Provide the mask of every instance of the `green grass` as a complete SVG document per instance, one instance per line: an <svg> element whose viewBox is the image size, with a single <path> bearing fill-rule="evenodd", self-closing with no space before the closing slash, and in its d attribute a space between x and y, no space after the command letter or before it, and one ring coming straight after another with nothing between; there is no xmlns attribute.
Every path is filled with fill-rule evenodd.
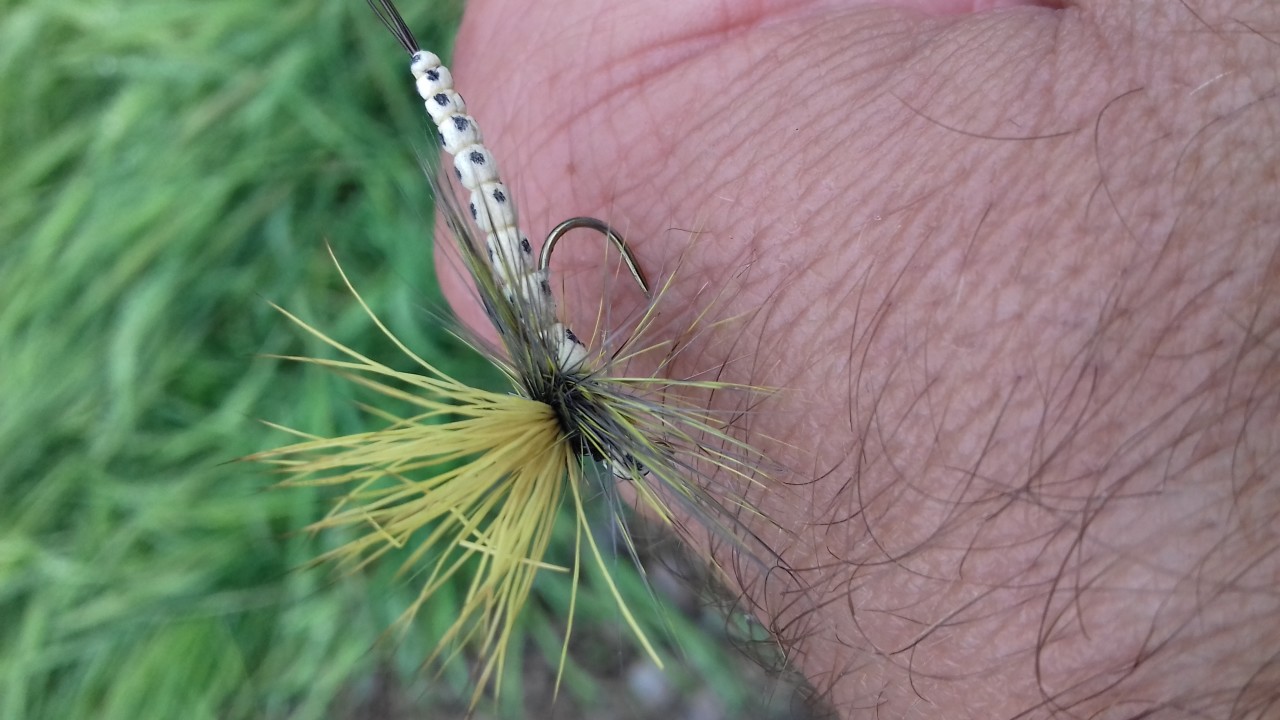
<svg viewBox="0 0 1280 720"><path fill-rule="evenodd" d="M344 290L324 248L328 241L367 300L410 346L442 367L474 382L498 382L430 318L440 305L429 248L431 210L416 156L434 151L399 49L360 0L277 3L258 0L0 0L0 428L0 718L199 718L440 717L466 697L467 668L458 664L438 678L419 667L453 608L447 596L432 603L403 637L385 634L415 590L388 567L344 577L304 566L338 539L295 532L326 511L325 497L310 490L273 490L265 468L228 461L286 439L256 422L259 417L324 435L365 429L349 386L316 368L264 359L267 353L324 353L267 305L278 302L347 344L386 360L395 357ZM730 712L749 697L711 631L674 616L683 647L672 659L680 675L711 683ZM527 624L528 658L558 651L565 587L543 582ZM566 679L567 701L586 707L603 694L590 665L623 665L628 649L583 641L609 657L578 656ZM425 46L446 51L458 7L404 0L402 9ZM609 604L587 591L577 629L625 637ZM497 713L514 718L534 692L516 667ZM641 582L620 563L633 606L652 606ZM644 622L664 623L656 609Z"/></svg>

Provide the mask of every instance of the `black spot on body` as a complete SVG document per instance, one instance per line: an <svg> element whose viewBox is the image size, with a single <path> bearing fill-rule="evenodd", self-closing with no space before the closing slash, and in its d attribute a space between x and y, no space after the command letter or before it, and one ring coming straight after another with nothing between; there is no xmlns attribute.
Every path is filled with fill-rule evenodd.
<svg viewBox="0 0 1280 720"><path fill-rule="evenodd" d="M462 132L467 130L470 124L466 117L458 115L452 117L453 125L457 131Z"/></svg>
<svg viewBox="0 0 1280 720"><path fill-rule="evenodd" d="M530 255L532 251L530 242L527 237L521 237L520 242L520 248L525 254Z"/></svg>
<svg viewBox="0 0 1280 720"><path fill-rule="evenodd" d="M628 472L624 475L619 473L617 467L611 468L615 477L621 480L630 480L638 476L642 476L648 473L648 469L632 455L628 453L622 456L621 460L615 459L611 460L616 466L620 466Z"/></svg>
<svg viewBox="0 0 1280 720"><path fill-rule="evenodd" d="M468 157L471 163L475 165L485 165L487 161L483 152L476 150L474 150L469 153Z"/></svg>
<svg viewBox="0 0 1280 720"><path fill-rule="evenodd" d="M448 95L444 93L439 93L433 96L433 101L437 103L440 107L446 107L450 104L450 100Z"/></svg>
<svg viewBox="0 0 1280 720"><path fill-rule="evenodd" d="M432 69L425 72L424 75L432 81L439 81L440 75L437 69Z"/></svg>
<svg viewBox="0 0 1280 720"><path fill-rule="evenodd" d="M474 203L470 203L469 206L470 213L473 220L478 220L478 211L476 206Z"/></svg>
<svg viewBox="0 0 1280 720"><path fill-rule="evenodd" d="M551 289L548 280L544 278L540 283L540 288L543 293L547 295L551 295Z"/></svg>
<svg viewBox="0 0 1280 720"><path fill-rule="evenodd" d="M492 196L495 201L499 203L505 203L507 198L503 192L499 189L495 189Z"/></svg>
<svg viewBox="0 0 1280 720"><path fill-rule="evenodd" d="M455 175L460 182L462 179L462 175L461 170L456 167L455 166L454 171Z"/></svg>
<svg viewBox="0 0 1280 720"><path fill-rule="evenodd" d="M574 343L581 345L582 343L572 330L565 328L565 335L568 340Z"/></svg>

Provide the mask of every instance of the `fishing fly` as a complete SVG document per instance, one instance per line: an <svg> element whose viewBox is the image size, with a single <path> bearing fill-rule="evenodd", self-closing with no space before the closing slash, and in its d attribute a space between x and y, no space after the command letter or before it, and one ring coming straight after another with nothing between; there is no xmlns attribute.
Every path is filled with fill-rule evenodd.
<svg viewBox="0 0 1280 720"><path fill-rule="evenodd" d="M745 534L741 514L754 512L740 488L760 485L761 455L733 434L730 421L692 397L743 388L714 380L626 376L623 366L644 353L659 353L659 371L667 367L683 345L673 340L646 344L640 340L653 325L663 288L653 290L623 237L601 219L572 217L549 231L538 256L519 226L514 199L447 69L436 55L421 48L391 0L366 0L410 58L410 73L469 201L465 212L443 182L431 180L438 208L458 246L462 262L497 333L500 349L472 342L512 383L509 393L475 389L454 379L408 348L380 321L343 273L343 280L374 325L417 366L413 372L398 371L333 339L281 308L287 317L341 355L339 359L289 358L334 369L364 388L411 408L403 415L371 409L383 425L376 430L330 439L290 430L300 441L250 457L279 467L287 484L342 487L332 511L311 529L354 528L354 539L320 557L348 568L361 567L396 549L407 549L402 569L421 574L421 589L400 620L407 623L433 595L468 567L461 609L429 661L443 661L467 648L477 660L475 701L491 680L497 694L514 623L540 571L565 572L573 584L561 658L562 672L582 563L594 564L641 648L660 666L660 658L612 579L607 558L591 529L588 498L602 494L611 510L620 506L618 483L628 484L637 503L660 523L680 530L689 518L741 548ZM550 280L550 260L559 240L576 228L596 231L618 250L633 279L651 300L624 341L592 350L559 318ZM556 515L567 498L577 528L571 561L560 566L545 559ZM622 544L635 557L634 540L620 521Z"/></svg>

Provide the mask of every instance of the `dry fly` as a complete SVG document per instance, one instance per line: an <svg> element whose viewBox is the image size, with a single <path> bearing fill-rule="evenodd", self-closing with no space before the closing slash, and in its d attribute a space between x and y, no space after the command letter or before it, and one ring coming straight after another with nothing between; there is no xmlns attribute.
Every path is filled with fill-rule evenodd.
<svg viewBox="0 0 1280 720"><path fill-rule="evenodd" d="M470 204L464 212L444 185L432 181L438 207L458 245L462 262L501 341L499 350L472 342L511 382L511 392L491 392L462 384L410 350L381 322L343 274L344 281L373 323L417 366L414 372L401 372L340 343L283 309L284 315L337 352L339 359L290 358L336 370L362 387L412 408L403 416L376 409L380 429L336 438L321 438L290 430L301 441L250 457L277 466L287 485L334 486L343 491L331 512L310 529L352 528L355 538L319 558L358 569L392 550L406 549L402 568L422 578L417 598L400 619L405 623L455 576L468 578L459 613L428 662L445 661L464 649L478 662L474 703L491 680L496 695L515 620L528 599L536 575L543 570L564 572L573 584L561 660L562 670L582 563L594 563L636 640L657 664L662 661L612 579L609 562L591 531L587 498L604 494L610 507L619 507L617 482L630 483L638 504L660 523L678 529L689 517L741 550L746 536L740 514L754 512L741 493L730 490L760 484L760 455L733 435L726 416L706 410L705 395L744 388L712 380L625 376L623 366L643 353L663 353L657 364L662 370L677 352L674 339L642 347L636 340L654 325L656 300L650 302L627 339L614 348L590 350L558 317L547 269L554 246L570 229L587 228L603 234L621 253L633 277L648 296L651 288L622 237L604 221L575 217L552 229L536 258L528 237L519 230L513 198L445 66L436 55L422 49L390 0L367 1L411 58L410 71ZM544 560L557 515L566 498L577 526L574 553L567 567ZM615 512L625 547L636 554L630 535Z"/></svg>

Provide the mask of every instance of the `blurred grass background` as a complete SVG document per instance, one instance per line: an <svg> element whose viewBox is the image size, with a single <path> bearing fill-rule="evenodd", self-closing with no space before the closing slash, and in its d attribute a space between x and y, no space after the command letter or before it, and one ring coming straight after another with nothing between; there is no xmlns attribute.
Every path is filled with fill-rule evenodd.
<svg viewBox="0 0 1280 720"><path fill-rule="evenodd" d="M304 564L337 540L295 532L325 512L325 498L311 490L273 491L265 468L228 461L286 439L256 422L261 418L322 435L365 430L349 386L319 369L264 359L263 353L325 354L267 305L278 302L347 344L388 361L397 357L347 295L324 248L328 241L367 300L410 347L459 377L500 387L430 316L440 306L429 249L431 209L416 156L435 151L399 49L361 0L201 0L0 0L0 439L0 718L210 718L461 717L468 691L465 664L437 676L419 666L453 612L448 594L433 602L403 637L385 634L415 592L387 567L341 578ZM572 663L558 704L550 705L547 656L558 652L567 587L543 581L525 627L526 644L504 681L504 699L480 713L508 717L772 717L789 715L787 690L768 691L724 641L714 612L659 612L633 570L619 562L622 583L660 637L680 637L665 683L687 701L621 701L612 683L639 693L645 677L610 601L590 592L581 600ZM460 9L455 3L401 1L402 9L424 46L447 53Z"/></svg>

